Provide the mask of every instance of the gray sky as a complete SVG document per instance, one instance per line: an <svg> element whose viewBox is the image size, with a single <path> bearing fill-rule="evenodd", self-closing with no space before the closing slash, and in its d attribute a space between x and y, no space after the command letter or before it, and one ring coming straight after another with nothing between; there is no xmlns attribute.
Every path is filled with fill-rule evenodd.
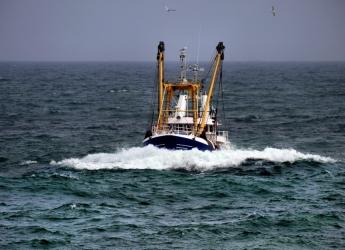
<svg viewBox="0 0 345 250"><path fill-rule="evenodd" d="M162 39L166 43L166 59L171 61L178 60L178 50L186 45L189 49L190 59L195 59L197 55L198 39L200 32L200 60L209 60L218 41L224 41L226 48L226 61L320 61L345 60L345 0L146 0L0 0L0 61L14 60L37 61L151 61L155 60L157 43ZM177 12L167 12L163 9L166 4ZM278 14L274 17L270 11L273 4Z"/></svg>

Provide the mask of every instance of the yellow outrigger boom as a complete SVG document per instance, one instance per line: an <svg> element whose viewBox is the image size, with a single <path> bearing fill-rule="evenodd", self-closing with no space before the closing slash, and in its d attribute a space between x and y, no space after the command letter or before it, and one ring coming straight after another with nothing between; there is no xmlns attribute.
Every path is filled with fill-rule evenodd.
<svg viewBox="0 0 345 250"><path fill-rule="evenodd" d="M219 42L219 43L216 48L217 49L217 53L214 59L212 75L210 84L204 109L202 117L201 123L197 131L197 136L200 136L204 130L206 123L207 116L209 112L210 107L210 103L211 103L214 91L216 81L219 75L220 69L222 67L221 63L224 59L224 51L225 47L222 42Z"/></svg>

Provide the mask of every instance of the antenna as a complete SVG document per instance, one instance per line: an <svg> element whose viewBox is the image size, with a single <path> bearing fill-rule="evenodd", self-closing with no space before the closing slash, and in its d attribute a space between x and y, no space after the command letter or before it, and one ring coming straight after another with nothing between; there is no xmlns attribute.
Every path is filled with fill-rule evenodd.
<svg viewBox="0 0 345 250"><path fill-rule="evenodd" d="M198 79L198 74L200 70L200 72L204 71L204 69L199 67L199 56L200 48L200 44L201 38L200 40L201 34L201 25L199 25L198 40L197 52L196 59L196 64L192 65L189 66L189 68L194 74L194 81L196 82Z"/></svg>
<svg viewBox="0 0 345 250"><path fill-rule="evenodd" d="M199 25L198 40L197 52L196 63L197 65L199 62L199 57L200 47L200 43L201 29L201 25Z"/></svg>
<svg viewBox="0 0 345 250"><path fill-rule="evenodd" d="M183 47L185 48L180 49L180 63L181 73L180 77L181 81L185 81L187 77L187 47Z"/></svg>

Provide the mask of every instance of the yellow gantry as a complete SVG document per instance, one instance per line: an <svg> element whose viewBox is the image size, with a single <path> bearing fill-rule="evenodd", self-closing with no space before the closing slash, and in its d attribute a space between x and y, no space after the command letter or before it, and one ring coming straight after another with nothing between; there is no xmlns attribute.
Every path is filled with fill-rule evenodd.
<svg viewBox="0 0 345 250"><path fill-rule="evenodd" d="M193 135L200 136L204 130L207 122L207 119L210 108L210 104L212 100L216 81L220 71L222 61L224 57L224 47L222 42L218 42L217 51L212 68L212 74L206 100L205 107L202 107L203 111L201 119L200 124L198 124L198 116L199 112L198 108L198 95L202 86L200 82L185 81L174 83L165 82L164 77L164 43L160 42L158 46L157 60L158 64L158 114L158 129L162 129L164 125L168 123L169 112L171 112L170 106L174 92L183 90L188 93L189 97L192 101L192 110L190 110L193 114Z"/></svg>

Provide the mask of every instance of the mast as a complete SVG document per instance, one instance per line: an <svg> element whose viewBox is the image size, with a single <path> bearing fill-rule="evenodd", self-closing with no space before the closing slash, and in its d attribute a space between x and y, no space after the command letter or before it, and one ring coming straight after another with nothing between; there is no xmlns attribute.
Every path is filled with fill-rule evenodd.
<svg viewBox="0 0 345 250"><path fill-rule="evenodd" d="M158 47L157 57L158 71L158 112L160 119L159 117L158 123L158 127L160 127L162 122L161 114L163 106L163 95L164 75L164 53L165 49L164 42L162 41L160 41Z"/></svg>
<svg viewBox="0 0 345 250"><path fill-rule="evenodd" d="M163 93L164 75L164 52L165 48L163 40L162 42L161 40L158 46L157 58L158 68L158 111L159 111L162 105L163 97Z"/></svg>
<svg viewBox="0 0 345 250"><path fill-rule="evenodd" d="M187 47L185 47L180 50L180 66L181 70L180 77L181 82L183 82L187 80L187 58L186 60L187 52Z"/></svg>
<svg viewBox="0 0 345 250"><path fill-rule="evenodd" d="M200 125L198 128L196 136L200 136L202 134L205 128L209 111L210 107L210 103L211 103L214 91L215 85L215 83L219 74L221 66L221 64L224 58L224 52L225 46L224 48L223 42L219 42L216 48L217 52L217 53L214 59L212 74L207 97L205 104Z"/></svg>

